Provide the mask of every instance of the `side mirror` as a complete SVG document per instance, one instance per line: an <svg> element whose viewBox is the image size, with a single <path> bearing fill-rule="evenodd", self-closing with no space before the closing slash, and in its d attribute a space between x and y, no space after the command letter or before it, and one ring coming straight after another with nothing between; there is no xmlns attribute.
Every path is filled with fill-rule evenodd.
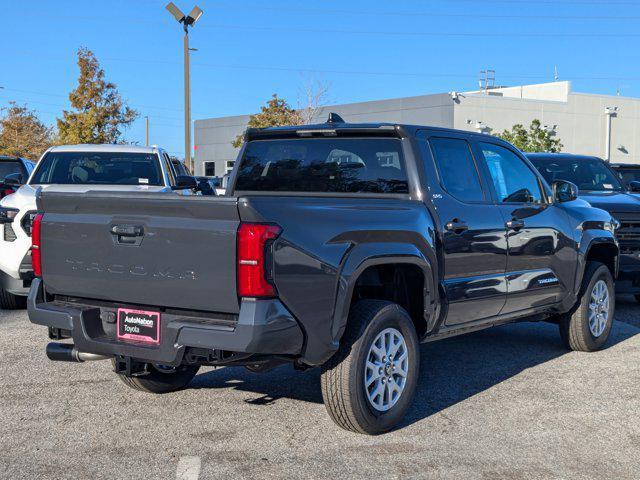
<svg viewBox="0 0 640 480"><path fill-rule="evenodd" d="M170 188L173 190L194 189L198 187L196 179L192 176L182 175L178 175L176 178L176 184Z"/></svg>
<svg viewBox="0 0 640 480"><path fill-rule="evenodd" d="M636 193L640 193L640 181L630 181L627 186L630 192Z"/></svg>
<svg viewBox="0 0 640 480"><path fill-rule="evenodd" d="M13 173L8 175L4 178L3 183L6 186L17 187L22 186L24 182L22 174L18 173Z"/></svg>
<svg viewBox="0 0 640 480"><path fill-rule="evenodd" d="M555 201L560 202L566 202L575 200L578 198L579 190L577 186L573 183L568 181L562 180L557 180L552 183L553 194Z"/></svg>

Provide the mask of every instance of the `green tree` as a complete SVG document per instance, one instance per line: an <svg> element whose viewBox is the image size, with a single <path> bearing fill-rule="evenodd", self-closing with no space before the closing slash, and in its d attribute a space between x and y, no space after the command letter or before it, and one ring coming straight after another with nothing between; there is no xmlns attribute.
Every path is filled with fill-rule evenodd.
<svg viewBox="0 0 640 480"><path fill-rule="evenodd" d="M39 158L46 149L53 145L53 129L42 122L38 117L35 111L28 109L26 105L20 106L14 102L10 102L8 107L2 109L3 115L0 119L0 155L18 156L34 160L38 160Z"/></svg>
<svg viewBox="0 0 640 480"><path fill-rule="evenodd" d="M511 143L521 150L527 152L560 152L563 146L559 139L555 139L550 132L542 128L540 120L533 119L527 131L522 124L517 124L512 127L511 131L505 130L500 134L496 134L496 136Z"/></svg>
<svg viewBox="0 0 640 480"><path fill-rule="evenodd" d="M70 93L69 97L73 111L63 110L63 118L57 120L59 142L65 144L88 143L114 143L121 142L122 130L128 127L138 116L138 112L128 107L120 95L115 84L105 80L105 74L94 54L89 50L83 47L78 50L78 65L80 72L77 88Z"/></svg>
<svg viewBox="0 0 640 480"><path fill-rule="evenodd" d="M277 94L273 94L272 98L262 107L260 113L251 115L248 124L248 128L263 128L276 126L299 125L304 123L300 113L296 110L290 107L286 100L278 98ZM243 133L232 142L233 146L237 148L241 146L243 141Z"/></svg>

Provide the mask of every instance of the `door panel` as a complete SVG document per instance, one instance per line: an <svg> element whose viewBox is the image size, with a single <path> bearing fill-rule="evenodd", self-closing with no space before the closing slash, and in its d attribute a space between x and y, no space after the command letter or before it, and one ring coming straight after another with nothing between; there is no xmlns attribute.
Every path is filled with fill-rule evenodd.
<svg viewBox="0 0 640 480"><path fill-rule="evenodd" d="M425 165L425 174L439 181L430 182L429 192L436 210L442 233L441 240L443 248L442 264L443 284L448 303L446 326L456 325L497 315L504 306L506 299L506 280L505 276L507 255L506 230L502 216L497 206L492 204L465 136L458 136L447 134L446 138L441 136L427 136L429 141L424 143Z"/></svg>
<svg viewBox="0 0 640 480"><path fill-rule="evenodd" d="M507 302L501 313L506 314L521 310L553 304L561 300L567 292L567 286L571 285L576 263L576 253L573 241L569 236L571 229L566 213L547 202L546 193L542 187L538 176L523 159L506 147L486 142L479 142L478 149L486 163L487 171L492 180L493 193L503 217L507 231L508 258L507 265Z"/></svg>

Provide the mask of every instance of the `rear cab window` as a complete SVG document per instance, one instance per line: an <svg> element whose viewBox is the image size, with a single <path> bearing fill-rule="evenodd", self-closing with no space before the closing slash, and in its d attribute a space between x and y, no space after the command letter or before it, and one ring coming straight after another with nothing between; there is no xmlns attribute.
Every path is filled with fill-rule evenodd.
<svg viewBox="0 0 640 480"><path fill-rule="evenodd" d="M47 153L39 163L31 179L29 184L60 184L65 185L74 184L137 185L164 186L164 181L159 163L158 155L153 153L97 152L53 151Z"/></svg>
<svg viewBox="0 0 640 480"><path fill-rule="evenodd" d="M236 177L235 190L249 192L288 192L333 193L407 194L409 191L401 140L393 138L308 138L306 139L286 139L254 140L247 143Z"/></svg>

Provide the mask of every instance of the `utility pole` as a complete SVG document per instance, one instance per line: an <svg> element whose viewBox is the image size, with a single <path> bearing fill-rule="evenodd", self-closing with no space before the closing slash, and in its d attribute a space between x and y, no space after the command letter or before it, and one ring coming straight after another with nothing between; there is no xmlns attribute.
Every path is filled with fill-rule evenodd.
<svg viewBox="0 0 640 480"><path fill-rule="evenodd" d="M145 146L149 146L149 117L147 116L145 116L146 124Z"/></svg>
<svg viewBox="0 0 640 480"><path fill-rule="evenodd" d="M185 125L185 163L189 171L192 172L191 157L191 104L190 81L190 54L189 47L188 26L186 22L184 22L184 103Z"/></svg>
<svg viewBox="0 0 640 480"><path fill-rule="evenodd" d="M617 115L618 107L605 107L606 122L605 131L605 153L604 158L606 162L610 162L611 138L611 118Z"/></svg>
<svg viewBox="0 0 640 480"><path fill-rule="evenodd" d="M171 2L165 7L174 17L178 22L183 24L184 36L183 45L184 67L184 103L185 125L185 164L190 171L193 171L191 159L191 103L190 80L190 52L189 45L188 28L193 26L202 15L203 11L196 5L187 16L182 11Z"/></svg>

